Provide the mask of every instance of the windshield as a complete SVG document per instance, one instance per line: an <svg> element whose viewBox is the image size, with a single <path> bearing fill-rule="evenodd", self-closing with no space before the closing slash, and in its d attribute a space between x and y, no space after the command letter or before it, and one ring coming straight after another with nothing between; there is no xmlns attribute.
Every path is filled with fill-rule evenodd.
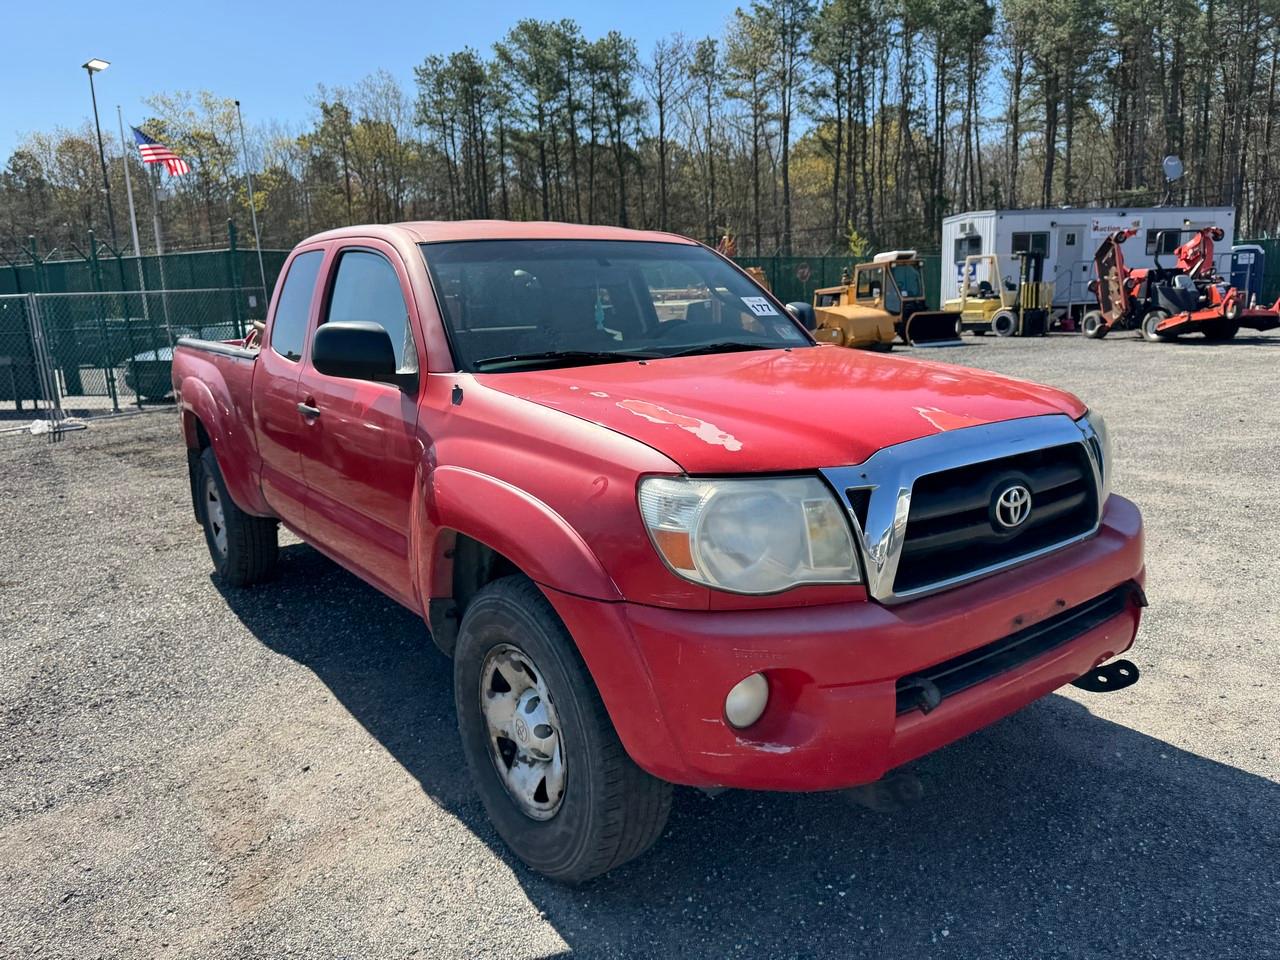
<svg viewBox="0 0 1280 960"><path fill-rule="evenodd" d="M803 329L754 283L706 249L687 244L635 241L594 241L545 239L452 242L421 245L456 358L462 369L491 372L741 350L812 346Z"/></svg>
<svg viewBox="0 0 1280 960"><path fill-rule="evenodd" d="M916 298L924 296L923 278L919 264L894 264L890 270L903 298Z"/></svg>

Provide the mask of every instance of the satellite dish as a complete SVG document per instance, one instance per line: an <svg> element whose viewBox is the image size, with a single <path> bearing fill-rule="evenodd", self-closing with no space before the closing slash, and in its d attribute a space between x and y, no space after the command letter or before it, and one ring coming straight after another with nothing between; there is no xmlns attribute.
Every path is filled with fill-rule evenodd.
<svg viewBox="0 0 1280 960"><path fill-rule="evenodd" d="M1167 181L1172 182L1181 178L1184 173L1184 167L1180 158L1175 155L1169 155L1164 158L1162 162L1162 168Z"/></svg>

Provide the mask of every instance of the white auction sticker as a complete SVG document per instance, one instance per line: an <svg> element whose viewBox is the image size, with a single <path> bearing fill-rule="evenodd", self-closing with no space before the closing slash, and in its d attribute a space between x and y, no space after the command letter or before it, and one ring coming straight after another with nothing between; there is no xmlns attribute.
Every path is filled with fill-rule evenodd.
<svg viewBox="0 0 1280 960"><path fill-rule="evenodd" d="M742 297L741 299L746 306L757 316L777 316L778 312L766 297Z"/></svg>

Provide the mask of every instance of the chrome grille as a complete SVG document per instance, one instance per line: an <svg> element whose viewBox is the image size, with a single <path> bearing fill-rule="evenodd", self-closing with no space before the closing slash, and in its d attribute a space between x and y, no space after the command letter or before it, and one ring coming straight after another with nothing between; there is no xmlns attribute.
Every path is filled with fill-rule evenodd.
<svg viewBox="0 0 1280 960"><path fill-rule="evenodd" d="M1058 550L1096 533L1104 509L1097 496L1102 484L1093 430L1085 419L1075 421L1065 415L1047 415L981 425L931 435L884 448L859 465L824 469L823 476L843 498L861 550L869 596L887 604L948 589ZM995 534L989 521L980 527L977 509L992 480L1016 475L1031 492L1033 512L1038 498L1040 513L1015 533Z"/></svg>
<svg viewBox="0 0 1280 960"><path fill-rule="evenodd" d="M920 477L915 483L895 586L899 593L946 580L1072 539L1088 532L1097 522L1096 490L1089 459L1082 443L1074 443L951 469ZM992 518L992 504L1003 483L1020 482L1030 491L1030 512L1013 531L1004 531Z"/></svg>

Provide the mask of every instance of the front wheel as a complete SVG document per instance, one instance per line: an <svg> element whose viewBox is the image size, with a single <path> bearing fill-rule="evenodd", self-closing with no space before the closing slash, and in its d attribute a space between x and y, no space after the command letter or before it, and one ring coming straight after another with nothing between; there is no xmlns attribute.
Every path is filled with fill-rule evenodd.
<svg viewBox="0 0 1280 960"><path fill-rule="evenodd" d="M1175 338L1157 330L1158 325L1168 319L1169 315L1165 310L1155 309L1148 312L1143 318L1141 326L1141 333L1144 339L1150 342L1170 342Z"/></svg>
<svg viewBox="0 0 1280 960"><path fill-rule="evenodd" d="M1004 338L1013 336L1018 330L1018 324L1017 317L1010 311L1002 310L991 319L991 330L997 337Z"/></svg>
<svg viewBox="0 0 1280 960"><path fill-rule="evenodd" d="M570 635L539 588L523 576L510 576L489 584L472 599L462 620L454 656L454 691L463 750L476 788L499 835L526 865L554 879L575 884L593 878L645 852L661 834L670 810L671 786L638 768L624 750Z"/></svg>

